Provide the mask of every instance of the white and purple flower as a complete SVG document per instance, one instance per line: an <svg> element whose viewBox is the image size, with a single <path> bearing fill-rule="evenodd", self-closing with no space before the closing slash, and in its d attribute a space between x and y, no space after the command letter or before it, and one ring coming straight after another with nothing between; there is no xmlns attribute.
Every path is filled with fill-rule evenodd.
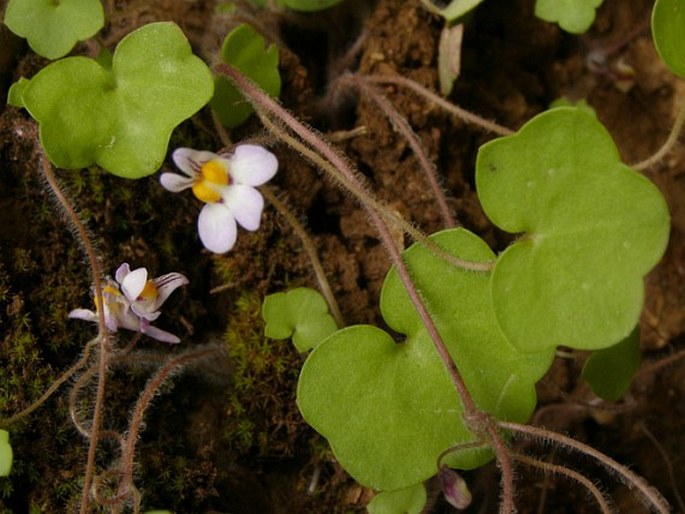
<svg viewBox="0 0 685 514"><path fill-rule="evenodd" d="M173 173L163 173L160 178L161 185L174 193L190 188L198 199L205 202L198 219L198 232L203 245L209 250L215 253L226 253L235 245L238 224L247 230L254 231L259 228L264 201L262 196L256 187L265 183L277 173L278 162L275 156L261 146L245 144L236 146L233 154L227 156L205 151L199 151L188 148L177 148L172 155L174 162L184 175Z"/></svg>
<svg viewBox="0 0 685 514"><path fill-rule="evenodd" d="M143 333L162 342L177 343L181 340L176 336L151 325L150 322L156 320L161 313L159 309L173 291L179 287L188 283L188 279L180 273L169 273L153 279L148 279L148 272L144 267L131 271L128 264L124 263L117 269L114 281L108 276L102 293L105 324L110 331L115 332L120 328ZM98 323L98 313L87 309L74 309L69 313L68 318L82 319ZM96 298L96 312L99 307L99 303Z"/></svg>

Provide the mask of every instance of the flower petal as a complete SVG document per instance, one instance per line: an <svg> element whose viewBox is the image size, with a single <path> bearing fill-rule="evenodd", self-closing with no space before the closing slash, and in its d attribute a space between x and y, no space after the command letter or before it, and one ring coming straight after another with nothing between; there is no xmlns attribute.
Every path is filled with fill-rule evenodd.
<svg viewBox="0 0 685 514"><path fill-rule="evenodd" d="M276 174L278 167L278 161L274 154L260 146L245 144L236 147L233 155L229 159L230 166L229 169L231 175L238 184L244 184L250 186L256 186L261 185L269 180Z"/></svg>
<svg viewBox="0 0 685 514"><path fill-rule="evenodd" d="M152 309L141 302L131 303L131 309L135 315L141 319L141 323L152 321L156 320L161 314L161 311Z"/></svg>
<svg viewBox="0 0 685 514"><path fill-rule="evenodd" d="M177 148L172 154L172 158L175 164L180 170L191 178L195 178L198 173L198 169L201 164L207 161L217 158L217 154L206 151L200 151L189 148Z"/></svg>
<svg viewBox="0 0 685 514"><path fill-rule="evenodd" d="M179 273L169 273L153 279L153 283L157 289L157 296L150 306L150 310L157 310L166 300L171 293L178 287L188 284L189 280L183 275Z"/></svg>
<svg viewBox="0 0 685 514"><path fill-rule="evenodd" d="M69 312L68 318L76 319L80 319L93 322L98 322L98 317L96 313L92 311L87 309L78 308Z"/></svg>
<svg viewBox="0 0 685 514"><path fill-rule="evenodd" d="M235 185L224 188L222 192L225 206L229 209L239 224L247 230L254 231L259 228L264 201L260 192L251 186L243 185Z"/></svg>
<svg viewBox="0 0 685 514"><path fill-rule="evenodd" d="M141 267L127 274L121 282L121 290L129 302L135 302L142 292L146 284L148 273L145 267Z"/></svg>
<svg viewBox="0 0 685 514"><path fill-rule="evenodd" d="M105 303L104 312L103 314L104 318L105 326L112 332L117 332L118 327L129 328L121 323L119 318L112 309L110 309Z"/></svg>
<svg viewBox="0 0 685 514"><path fill-rule="evenodd" d="M115 273L115 278L118 283L121 284L127 274L128 275L130 272L130 268L128 263L124 263L119 266Z"/></svg>
<svg viewBox="0 0 685 514"><path fill-rule="evenodd" d="M204 206L201 211L198 220L198 231L204 246L209 250L215 253L224 253L230 250L234 245L237 235L237 228L235 218L229 209L223 203L209 203Z"/></svg>
<svg viewBox="0 0 685 514"><path fill-rule="evenodd" d="M116 327L122 328L133 331L139 331L141 324L141 318L136 315L129 307L124 310L117 313L115 320L115 328L111 331L116 331Z"/></svg>
<svg viewBox="0 0 685 514"><path fill-rule="evenodd" d="M168 343L173 344L179 343L180 339L176 336L168 332L162 330L156 327L149 325L151 326L147 326L143 333L159 341Z"/></svg>
<svg viewBox="0 0 685 514"><path fill-rule="evenodd" d="M160 182L163 187L168 190L172 192L179 192L191 187L195 181L195 179L189 177L185 177L175 173L164 172L160 177Z"/></svg>

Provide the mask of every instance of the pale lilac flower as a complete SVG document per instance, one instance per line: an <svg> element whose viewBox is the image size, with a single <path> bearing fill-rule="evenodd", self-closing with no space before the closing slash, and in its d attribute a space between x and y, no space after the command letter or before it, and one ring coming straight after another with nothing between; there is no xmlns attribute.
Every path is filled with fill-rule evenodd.
<svg viewBox="0 0 685 514"><path fill-rule="evenodd" d="M114 280L107 276L103 292L104 313L105 324L110 331L115 332L120 328L143 333L157 340L169 343L177 343L181 340L176 336L151 325L150 322L156 320L161 313L159 309L173 291L177 288L188 283L187 277L178 273L171 273L149 280L147 270L142 268L131 271L128 264L124 263L117 269ZM98 313L87 309L74 309L69 313L68 318L82 319L98 323ZM96 299L96 312L99 307L99 303Z"/></svg>
<svg viewBox="0 0 685 514"><path fill-rule="evenodd" d="M261 146L245 144L236 146L233 154L225 156L206 151L199 151L188 148L177 148L172 155L174 162L184 175L173 173L163 173L160 178L161 185L174 193L190 188L198 199L205 202L198 219L198 232L203 245L209 250L215 253L225 253L233 247L237 237L237 224L250 231L254 231L259 228L264 201L262 196L256 188L271 179L277 173L278 163L276 157Z"/></svg>

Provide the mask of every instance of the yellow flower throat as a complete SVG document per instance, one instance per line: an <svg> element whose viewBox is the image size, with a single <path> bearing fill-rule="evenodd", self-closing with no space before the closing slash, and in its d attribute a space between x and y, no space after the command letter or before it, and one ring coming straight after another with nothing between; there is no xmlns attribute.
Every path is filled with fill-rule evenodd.
<svg viewBox="0 0 685 514"><path fill-rule="evenodd" d="M216 186L224 186L230 184L230 177L224 163L217 159L204 162L201 167L201 176L197 178L192 187L193 194L200 200L207 203L213 203L217 202L222 198Z"/></svg>
<svg viewBox="0 0 685 514"><path fill-rule="evenodd" d="M138 298L138 300L154 300L158 295L158 290L153 281L152 280L148 280Z"/></svg>

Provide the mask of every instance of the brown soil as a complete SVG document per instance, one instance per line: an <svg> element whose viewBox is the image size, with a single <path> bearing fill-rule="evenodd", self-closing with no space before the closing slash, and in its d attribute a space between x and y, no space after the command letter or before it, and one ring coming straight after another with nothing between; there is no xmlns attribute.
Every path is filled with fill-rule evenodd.
<svg viewBox="0 0 685 514"><path fill-rule="evenodd" d="M176 512L288 513L362 511L374 493L359 486L336 464L326 444L300 417L294 400L297 375L303 359L287 342L264 341L259 310L263 295L299 285L314 285L309 263L298 239L273 209L267 207L258 233L241 232L235 250L222 257L203 252L194 228L199 205L188 195L169 196L153 178L127 182L95 170L60 172L60 178L92 232L106 272L112 273L121 261L148 268L155 276L175 269L189 276L190 285L171 299L159 325L183 337L180 350L142 340L143 358L116 368L110 375L106 415L108 427L122 431L155 358L205 343L223 344L227 353L214 362L197 365L170 381L149 412L139 446L136 479L146 509L166 508ZM605 0L589 33L577 38L533 17L533 0L487 0L469 18L462 49L462 69L450 101L511 128L517 128L560 96L587 100L614 137L625 163L637 162L651 155L666 138L685 89L662 65L653 48L647 26L651 1ZM415 0L351 0L329 11L311 15L257 15L262 29L281 41L282 101L287 108L323 132L345 131L364 125L366 133L343 140L338 146L367 178L376 196L429 234L443 227L439 211L409 145L371 102L335 81L351 70L367 75L401 75L435 91L437 46L442 23ZM41 180L31 143L18 129L28 115L14 108L3 108L0 122L0 413L13 414L35 401L56 377L76 360L95 329L65 316L69 309L89 305L89 274L80 250ZM573 436L630 466L663 493L677 512L679 490L685 495L683 432L685 428L685 367L681 360L659 369L649 365L683 349L685 325L685 206L685 149L679 146L648 173L667 198L672 216L671 243L662 262L647 279L645 311L642 322L644 364L628 396L610 411L587 407L593 396L578 379L583 359L559 359L539 387L540 407L534 421ZM281 196L307 223L347 323L383 323L377 310L380 288L390 264L362 209L294 151L273 142L281 167L275 182ZM69 420L67 393L63 391L11 430L16 462L10 479L0 480L0 506L7 512L68 512L79 498L87 445ZM402 88L385 87L384 94L409 121L439 171L450 204L460 223L500 250L511 240L491 226L480 209L472 180L477 147L492 138ZM133 2L124 2L104 36L112 36L158 18L179 21L197 51L210 60L226 28L225 20L211 16L212 2ZM596 506L578 485L520 467L516 502L520 513L596 513ZM513 443L554 462L569 462L611 494L620 512L645 512L634 494L592 463L556 449ZM0 27L0 91L21 75L30 76L46 64ZM475 496L468 513L496 512L499 495L497 469L490 466L464 474ZM207 111L176 131L170 145L219 149ZM265 136L257 119L230 134L235 141ZM429 512L450 512L433 483ZM589 52L606 52L606 64L592 71L586 64ZM362 38L359 53L348 55L358 37ZM632 79L620 74L622 64L632 68ZM103 465L113 451L110 447L99 458ZM635 37L622 41L635 28Z"/></svg>

